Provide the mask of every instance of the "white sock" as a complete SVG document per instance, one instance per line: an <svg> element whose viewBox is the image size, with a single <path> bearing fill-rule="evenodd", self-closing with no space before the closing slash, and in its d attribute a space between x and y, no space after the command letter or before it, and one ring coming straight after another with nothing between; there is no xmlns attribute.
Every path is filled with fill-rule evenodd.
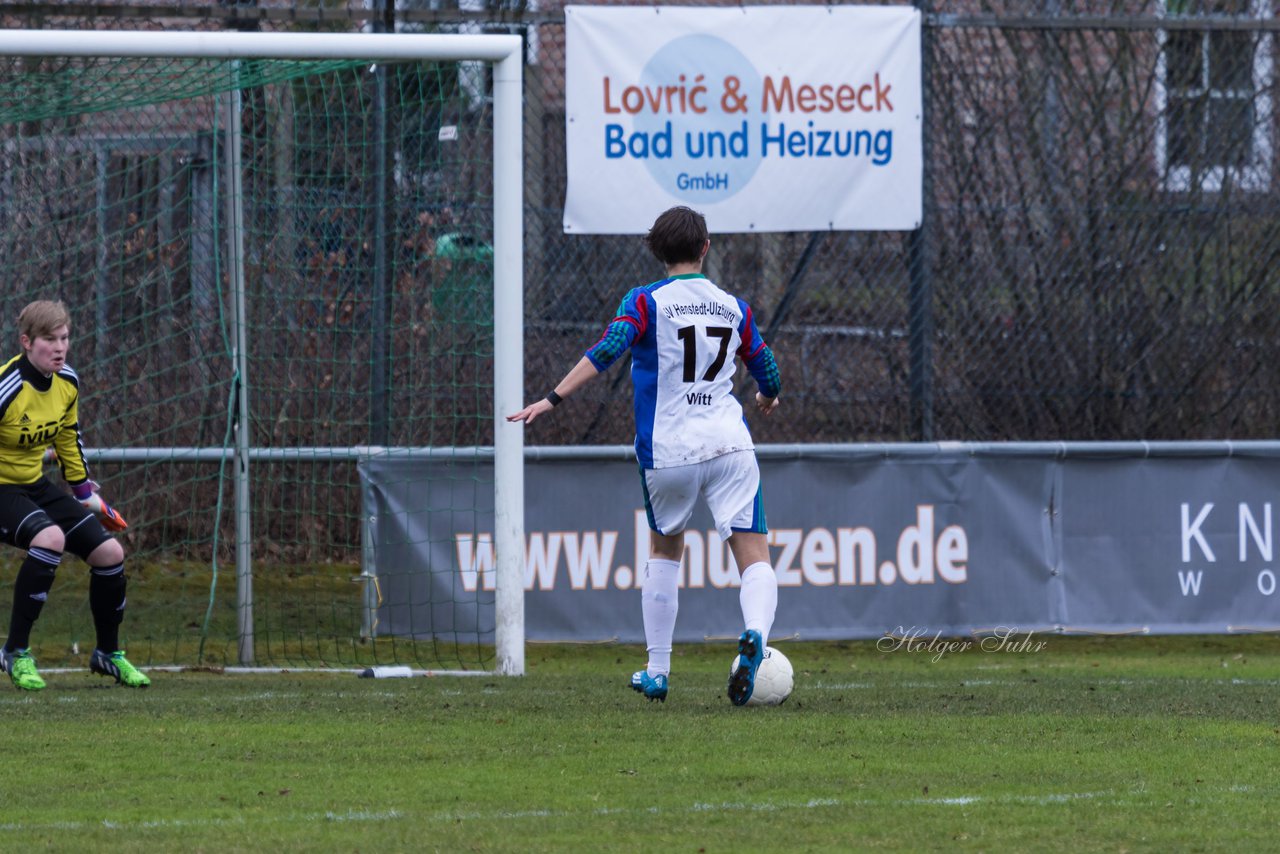
<svg viewBox="0 0 1280 854"><path fill-rule="evenodd" d="M756 562L741 572L740 604L746 629L759 631L763 642L766 646L775 616L778 601L776 576L771 565L765 562Z"/></svg>
<svg viewBox="0 0 1280 854"><path fill-rule="evenodd" d="M679 561L650 558L645 566L642 584L642 610L648 654L647 672L651 676L670 673L672 643L678 608Z"/></svg>

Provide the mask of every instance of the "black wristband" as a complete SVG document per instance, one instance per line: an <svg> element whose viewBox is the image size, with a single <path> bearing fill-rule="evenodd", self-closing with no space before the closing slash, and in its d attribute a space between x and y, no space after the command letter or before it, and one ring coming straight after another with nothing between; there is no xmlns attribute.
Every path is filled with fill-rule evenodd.
<svg viewBox="0 0 1280 854"><path fill-rule="evenodd" d="M562 402L563 398L553 390L546 394L546 399L553 407Z"/></svg>

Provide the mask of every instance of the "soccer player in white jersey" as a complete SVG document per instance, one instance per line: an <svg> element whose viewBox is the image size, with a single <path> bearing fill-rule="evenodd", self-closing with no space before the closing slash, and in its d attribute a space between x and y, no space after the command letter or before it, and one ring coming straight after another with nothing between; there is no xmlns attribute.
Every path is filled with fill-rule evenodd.
<svg viewBox="0 0 1280 854"><path fill-rule="evenodd" d="M545 397L507 418L531 424L631 350L637 451L651 536L650 555L642 579L642 609L648 653L647 667L632 676L630 686L651 700L666 701L677 610L679 569L684 547L684 532L699 496L706 503L741 572L740 601L746 629L739 638L740 665L729 677L728 696L735 705L744 705L750 697L777 608L777 581L770 561L758 466L741 405L731 389L738 358L757 381L756 407L767 416L777 408L781 379L772 352L760 336L749 304L713 284L701 271L711 241L703 215L686 207L675 207L660 214L645 238L650 251L666 266L667 277L629 291L602 337Z"/></svg>

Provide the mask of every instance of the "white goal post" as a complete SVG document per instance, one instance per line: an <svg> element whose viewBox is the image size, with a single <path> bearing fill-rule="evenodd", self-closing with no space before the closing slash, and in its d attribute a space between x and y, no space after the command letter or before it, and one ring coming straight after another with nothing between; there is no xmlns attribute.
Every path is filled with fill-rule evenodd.
<svg viewBox="0 0 1280 854"><path fill-rule="evenodd" d="M251 59L393 61L484 61L493 65L493 235L495 528L495 668L502 675L523 675L525 667L524 636L524 512L523 433L520 425L508 423L504 416L523 407L523 218L522 39L515 35L446 34L392 34L222 33L110 31L0 30L0 55L19 57L73 57ZM237 578L244 581L237 593L242 614L252 614L252 591L249 554L247 477L251 454L248 424L241 422L235 454L237 555ZM243 258L236 246L236 212L231 210L228 268L232 286L233 341L240 358L244 357L246 328L243 306ZM252 622L249 618L247 656L242 646L241 659L252 658ZM247 406L242 396L236 418L247 419Z"/></svg>

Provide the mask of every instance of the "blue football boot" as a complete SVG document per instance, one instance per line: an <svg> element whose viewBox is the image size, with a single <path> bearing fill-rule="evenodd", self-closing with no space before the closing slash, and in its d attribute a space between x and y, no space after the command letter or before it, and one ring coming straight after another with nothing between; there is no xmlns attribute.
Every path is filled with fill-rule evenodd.
<svg viewBox="0 0 1280 854"><path fill-rule="evenodd" d="M668 692L668 677L664 673L656 676L650 676L645 669L634 673L630 681L630 687L634 690L641 693L651 701L665 702Z"/></svg>
<svg viewBox="0 0 1280 854"><path fill-rule="evenodd" d="M745 705L752 696L756 673L763 659L764 646L760 633L755 630L747 630L740 636L738 648L738 665L729 678L727 689L728 697L734 705L740 706Z"/></svg>

